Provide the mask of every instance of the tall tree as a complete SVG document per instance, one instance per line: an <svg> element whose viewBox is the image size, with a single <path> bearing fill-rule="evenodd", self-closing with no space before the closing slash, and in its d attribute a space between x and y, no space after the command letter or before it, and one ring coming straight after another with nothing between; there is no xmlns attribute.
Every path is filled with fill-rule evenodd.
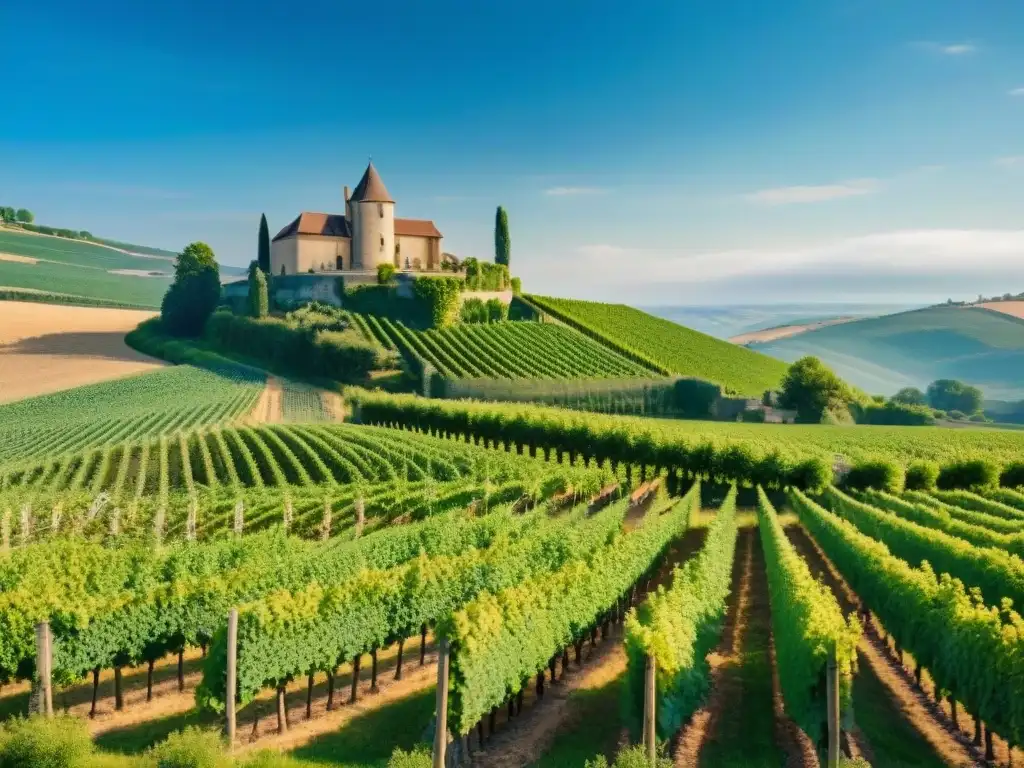
<svg viewBox="0 0 1024 768"><path fill-rule="evenodd" d="M780 406L797 411L797 421L803 423L820 423L829 409L841 406L849 395L844 383L816 357L806 356L791 364L783 381L780 396Z"/></svg>
<svg viewBox="0 0 1024 768"><path fill-rule="evenodd" d="M263 270L259 268L258 263L254 261L250 264L248 286L248 307L250 316L256 318L262 318L267 316L269 312L269 301L267 279Z"/></svg>
<svg viewBox="0 0 1024 768"><path fill-rule="evenodd" d="M498 206L496 212L495 235L495 263L502 264L506 266L510 266L510 255L511 243L509 231L508 216L506 211L502 206Z"/></svg>
<svg viewBox="0 0 1024 768"><path fill-rule="evenodd" d="M16 210L15 217L18 222L25 223L32 223L34 220L34 216L32 212L24 208Z"/></svg>
<svg viewBox="0 0 1024 768"><path fill-rule="evenodd" d="M268 226L265 214L261 214L258 244L258 256L257 260L260 268L265 274L269 274L271 266L270 261L270 256L271 250Z"/></svg>
<svg viewBox="0 0 1024 768"><path fill-rule="evenodd" d="M178 336L198 336L202 331L206 321L215 309L220 297L219 267L211 248L203 242L196 242L187 246L176 259L174 280L164 297L161 308L162 323L167 331Z"/></svg>
<svg viewBox="0 0 1024 768"><path fill-rule="evenodd" d="M6 223L12 223L15 219L15 211L14 207L4 206L0 208L0 220Z"/></svg>
<svg viewBox="0 0 1024 768"><path fill-rule="evenodd" d="M983 394L981 390L975 387L956 380L941 379L933 382L928 386L927 393L928 404L937 409L947 411L959 411L965 414L971 415L981 410L983 403Z"/></svg>

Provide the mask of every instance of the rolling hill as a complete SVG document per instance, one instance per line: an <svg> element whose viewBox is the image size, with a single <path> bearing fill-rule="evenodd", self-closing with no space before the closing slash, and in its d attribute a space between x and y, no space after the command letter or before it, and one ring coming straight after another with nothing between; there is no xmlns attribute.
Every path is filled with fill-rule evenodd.
<svg viewBox="0 0 1024 768"><path fill-rule="evenodd" d="M127 251L141 247L120 243L107 245L86 241L0 229L0 292L9 297L39 300L44 295L56 296L61 303L82 303L157 309L170 283L173 266L173 254L157 249L144 249L146 253ZM245 270L233 267L221 267L224 275L244 274Z"/></svg>
<svg viewBox="0 0 1024 768"><path fill-rule="evenodd" d="M777 389L787 368L786 364L767 356L696 331L625 305L538 296L528 296L529 300L542 310L571 325L657 372L694 377L718 383L728 390L744 395L757 396L769 389Z"/></svg>
<svg viewBox="0 0 1024 768"><path fill-rule="evenodd" d="M832 367L840 376L870 393L891 394L905 386L923 387L937 378L955 378L982 388L988 399L1019 399L1024 396L1024 321L1006 314L976 307L939 306L836 325L750 347L788 362L805 355L815 355Z"/></svg>

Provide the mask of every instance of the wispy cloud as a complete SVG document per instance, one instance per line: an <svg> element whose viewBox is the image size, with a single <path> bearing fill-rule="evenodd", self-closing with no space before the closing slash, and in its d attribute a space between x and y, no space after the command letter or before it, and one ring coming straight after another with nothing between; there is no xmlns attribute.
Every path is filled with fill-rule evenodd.
<svg viewBox="0 0 1024 768"><path fill-rule="evenodd" d="M614 281L619 284L683 282L706 283L761 276L795 274L843 275L854 271L880 275L914 275L971 274L975 270L1003 270L1014 275L1022 273L1021 256L1024 252L1024 230L905 230L852 237L786 249L756 248L703 252L687 252L674 249L628 248L610 244L585 245L576 249L576 259L565 265L583 274L600 274L602 282Z"/></svg>
<svg viewBox="0 0 1024 768"><path fill-rule="evenodd" d="M1006 168L1024 167L1024 155L1018 155L1014 156L1006 156L998 158L994 161L996 165Z"/></svg>
<svg viewBox="0 0 1024 768"><path fill-rule="evenodd" d="M574 196L604 194L610 190L597 187L571 186L557 186L545 189L544 194L550 196Z"/></svg>
<svg viewBox="0 0 1024 768"><path fill-rule="evenodd" d="M743 196L750 202L771 206L822 202L849 197L871 194L879 190L882 186L880 180L867 178L851 180L835 184L790 186L760 190Z"/></svg>
<svg viewBox="0 0 1024 768"><path fill-rule="evenodd" d="M962 56L974 53L978 50L977 45L968 42L952 43L941 43L933 41L920 41L913 44L917 48L949 56Z"/></svg>
<svg viewBox="0 0 1024 768"><path fill-rule="evenodd" d="M1008 93L1010 96L1019 97L1024 97L1024 87L1016 87L1018 88L1011 89Z"/></svg>

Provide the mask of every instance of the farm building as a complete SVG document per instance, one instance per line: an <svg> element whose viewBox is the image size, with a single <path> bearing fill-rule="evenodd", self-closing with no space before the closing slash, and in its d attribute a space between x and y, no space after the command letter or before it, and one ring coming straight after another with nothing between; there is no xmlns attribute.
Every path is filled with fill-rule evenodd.
<svg viewBox="0 0 1024 768"><path fill-rule="evenodd" d="M371 161L351 195L348 186L344 188L345 214L302 212L273 238L271 250L271 270L274 275L332 271L375 271L380 264L393 264L398 270L415 271L440 271L442 262L441 233L431 220L395 218L395 204Z"/></svg>

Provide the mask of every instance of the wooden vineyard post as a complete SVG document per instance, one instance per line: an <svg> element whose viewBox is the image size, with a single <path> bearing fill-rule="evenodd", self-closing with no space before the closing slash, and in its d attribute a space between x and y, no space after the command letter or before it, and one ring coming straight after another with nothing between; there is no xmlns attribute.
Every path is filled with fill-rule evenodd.
<svg viewBox="0 0 1024 768"><path fill-rule="evenodd" d="M436 719L433 750L433 768L445 768L445 757L447 737L447 716L448 694L449 660L449 646L447 638L441 638L438 651L438 669L436 701Z"/></svg>
<svg viewBox="0 0 1024 768"><path fill-rule="evenodd" d="M645 671L644 702L643 739L647 761L653 767L656 763L656 718L655 707L656 699L655 692L656 670L656 660L649 653L646 657Z"/></svg>
<svg viewBox="0 0 1024 768"><path fill-rule="evenodd" d="M362 536L362 532L365 524L365 502L363 497L361 494L356 501L356 516L355 537L358 538Z"/></svg>
<svg viewBox="0 0 1024 768"><path fill-rule="evenodd" d="M827 768L838 768L839 763L840 745L839 700L839 685L837 661L834 650L829 653L826 680L828 742Z"/></svg>
<svg viewBox="0 0 1024 768"><path fill-rule="evenodd" d="M237 685L237 647L238 613L237 608L232 608L229 613L228 622L227 645L226 705L226 732L229 745L233 748L236 734L236 707L235 696Z"/></svg>
<svg viewBox="0 0 1024 768"><path fill-rule="evenodd" d="M48 718L53 718L52 685L52 643L49 623L45 621L36 624L36 662L39 681L39 712Z"/></svg>

